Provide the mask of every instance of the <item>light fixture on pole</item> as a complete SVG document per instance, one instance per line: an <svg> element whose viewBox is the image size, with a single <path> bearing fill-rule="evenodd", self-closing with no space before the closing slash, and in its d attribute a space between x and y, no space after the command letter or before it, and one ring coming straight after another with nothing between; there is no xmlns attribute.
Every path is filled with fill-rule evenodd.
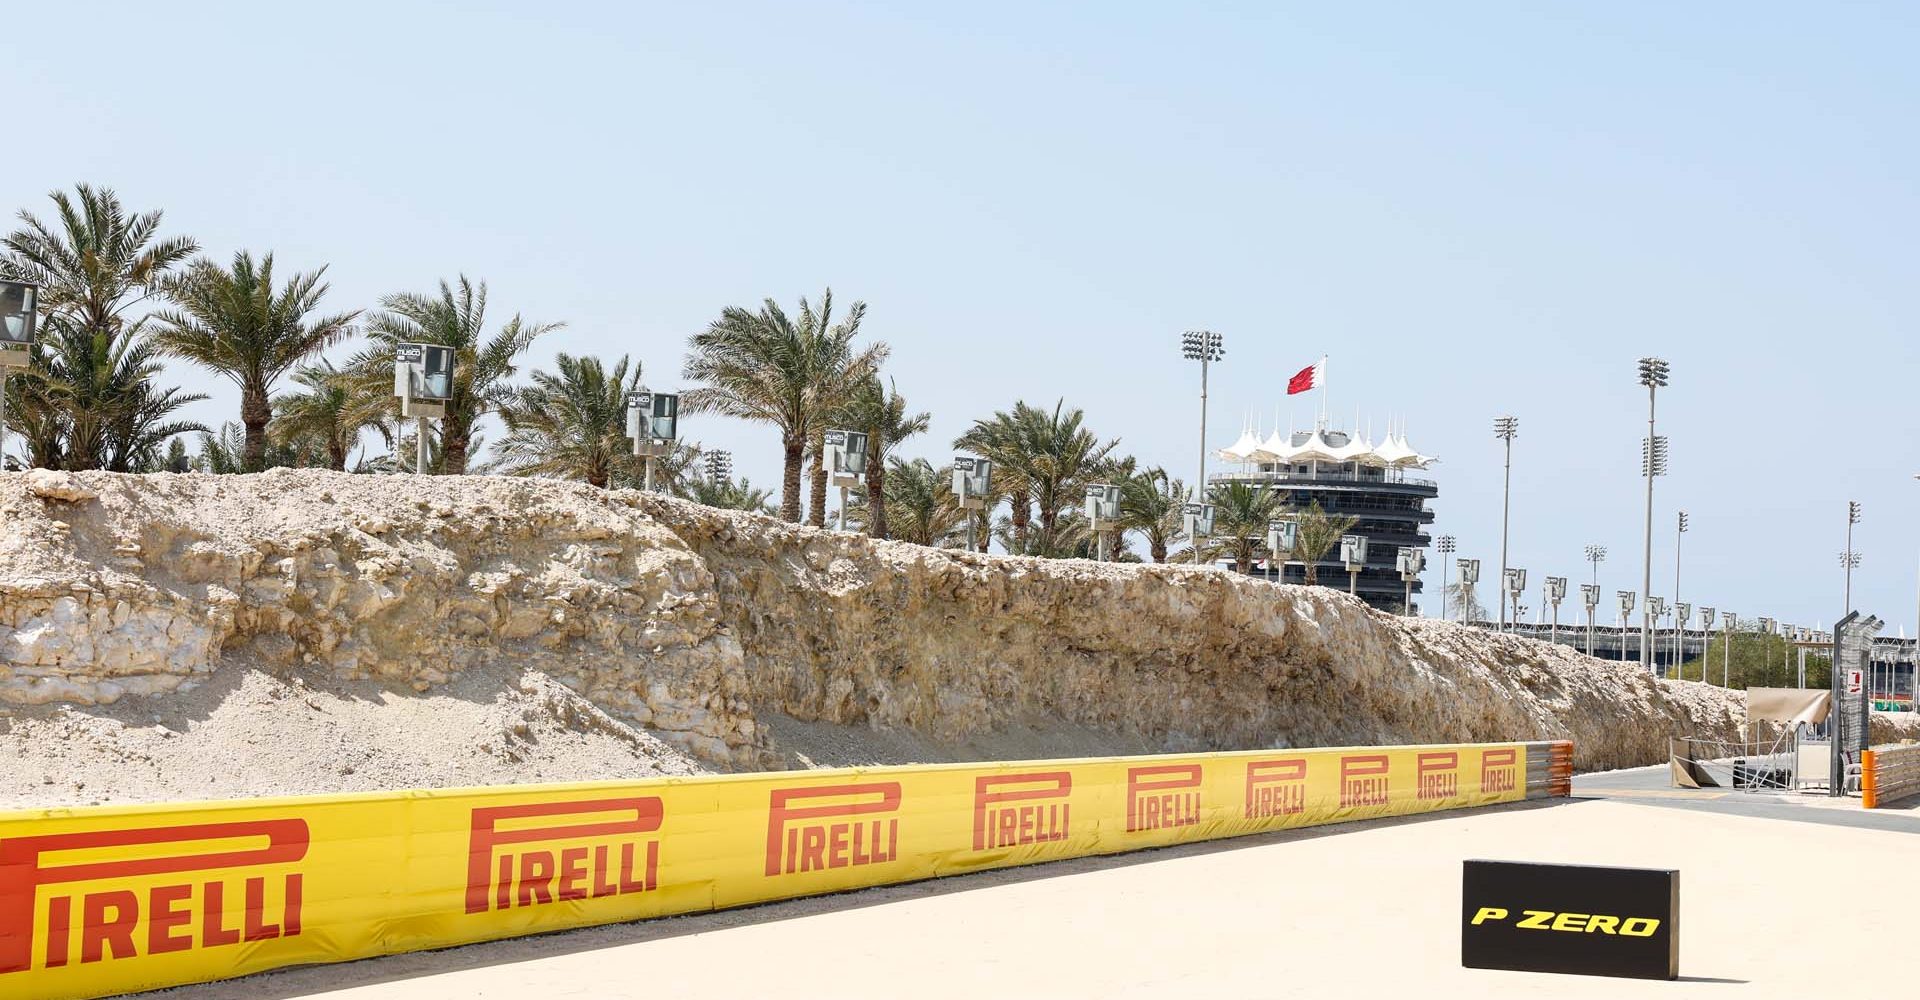
<svg viewBox="0 0 1920 1000"><path fill-rule="evenodd" d="M829 472L830 482L839 488L840 505L837 530L845 531L849 488L864 485L869 456L869 435L864 431L828 429L822 434L824 463Z"/></svg>
<svg viewBox="0 0 1920 1000"><path fill-rule="evenodd" d="M1550 642L1557 643L1557 631L1559 607L1566 594L1567 581L1565 577L1548 576L1545 581L1543 596L1552 609L1552 616L1550 630Z"/></svg>
<svg viewBox="0 0 1920 1000"><path fill-rule="evenodd" d="M1441 535L1436 541L1436 549L1443 557L1441 561L1443 577L1441 620L1448 620L1448 583L1447 579L1449 558L1456 550L1456 540L1454 535Z"/></svg>
<svg viewBox="0 0 1920 1000"><path fill-rule="evenodd" d="M1185 332L1182 336L1182 354L1185 359L1199 361L1201 367L1199 475L1192 488L1194 503L1203 502L1206 495L1206 454L1207 388L1209 365L1224 356L1223 339L1221 334L1203 330ZM1201 559L1199 547L1196 543L1193 547L1194 563L1198 565Z"/></svg>
<svg viewBox="0 0 1920 1000"><path fill-rule="evenodd" d="M1593 644L1596 610L1601 598L1601 592L1597 584L1581 584L1581 591L1582 600L1587 616L1587 634L1586 653L1590 658L1593 654Z"/></svg>
<svg viewBox="0 0 1920 1000"><path fill-rule="evenodd" d="M395 346L394 393L401 399L400 412L402 418L410 416L416 418L416 454L414 470L416 474L427 474L429 464L428 419L443 419L452 396L452 383L454 371L454 351L451 347L422 343L400 343Z"/></svg>
<svg viewBox="0 0 1920 1000"><path fill-rule="evenodd" d="M1110 561L1109 542L1110 533L1118 524L1121 487L1110 484L1089 484L1085 490L1085 509L1090 528L1096 539L1096 561Z"/></svg>
<svg viewBox="0 0 1920 1000"><path fill-rule="evenodd" d="M1194 552L1194 561L1197 565L1200 561L1201 540L1213 536L1216 506L1209 503L1189 502L1182 504L1182 528L1187 535Z"/></svg>
<svg viewBox="0 0 1920 1000"><path fill-rule="evenodd" d="M1710 683L1708 673L1711 632L1716 614L1716 609L1712 607L1702 606L1699 611L1703 633L1702 672L1702 683Z"/></svg>
<svg viewBox="0 0 1920 1000"><path fill-rule="evenodd" d="M1621 625L1620 640L1620 660L1625 661L1625 639L1627 627L1634 608L1637 594L1633 591L1617 591L1619 605Z"/></svg>
<svg viewBox="0 0 1920 1000"><path fill-rule="evenodd" d="M1847 516L1846 543L1840 557L1844 570L1845 580L1844 615L1851 612L1851 571L1859 565L1860 555L1852 548L1851 539L1854 525L1861 522L1861 504L1855 501L1847 501Z"/></svg>
<svg viewBox="0 0 1920 1000"><path fill-rule="evenodd" d="M1674 556L1674 598L1677 615L1675 637L1675 657L1674 663L1676 670L1682 661L1681 655L1682 633L1687 612L1679 609L1689 609L1690 605L1680 603L1681 551L1681 544L1684 534L1689 530L1689 518L1686 510L1677 511L1676 526L1676 538Z"/></svg>
<svg viewBox="0 0 1920 1000"><path fill-rule="evenodd" d="M1505 454L1503 486L1503 501L1501 555L1501 572L1504 580L1508 567L1508 530L1510 507L1511 461L1512 443L1517 433L1517 417L1508 415L1496 418L1494 426L1496 437L1503 441ZM1499 631L1506 631L1506 614L1504 603L1499 615Z"/></svg>
<svg viewBox="0 0 1920 1000"><path fill-rule="evenodd" d="M626 430L632 445L632 455L643 459L643 490L651 492L653 488L654 459L671 455L677 439L678 394L656 393L642 385L626 394Z"/></svg>
<svg viewBox="0 0 1920 1000"><path fill-rule="evenodd" d="M1424 550L1417 547L1406 546L1399 548L1396 560L1396 567L1402 578L1405 590L1403 604L1403 614L1411 616L1413 612L1411 598L1412 586L1424 569L1425 561Z"/></svg>
<svg viewBox="0 0 1920 1000"><path fill-rule="evenodd" d="M1643 442L1643 475L1645 479L1646 505L1643 563L1643 591L1651 592L1651 550L1653 526L1653 489L1654 477L1667 474L1667 440L1655 434L1655 404L1657 389L1669 385L1669 364L1664 360L1653 356L1639 359L1639 383L1649 389L1649 411L1647 435ZM1653 662L1650 640L1652 629L1650 601L1642 617L1641 657L1643 667L1652 672Z"/></svg>
<svg viewBox="0 0 1920 1000"><path fill-rule="evenodd" d="M1684 662L1684 633L1692 614L1692 604L1685 602L1676 601L1674 606L1675 624L1674 658L1675 670L1679 679L1685 679L1680 667Z"/></svg>
<svg viewBox="0 0 1920 1000"><path fill-rule="evenodd" d="M1723 638L1723 679L1722 688L1730 687L1730 659L1733 634L1738 624L1738 614L1729 610L1722 612Z"/></svg>
<svg viewBox="0 0 1920 1000"><path fill-rule="evenodd" d="M5 470L6 418L6 387L9 368L28 368L36 334L38 285L27 282L0 280L0 470Z"/></svg>
<svg viewBox="0 0 1920 1000"><path fill-rule="evenodd" d="M1513 610L1512 621L1517 630L1520 618L1519 607L1519 600L1525 588L1527 572L1524 568L1509 567L1503 570L1503 586Z"/></svg>
<svg viewBox="0 0 1920 1000"><path fill-rule="evenodd" d="M1480 561L1476 559L1461 558L1456 561L1456 567L1459 573L1462 590L1461 599L1463 622L1471 625L1475 601L1473 589L1477 584L1480 573Z"/></svg>
<svg viewBox="0 0 1920 1000"><path fill-rule="evenodd" d="M1665 618L1667 611L1667 605L1665 600L1662 596L1647 595L1643 615L1650 619L1652 623L1649 634L1657 633L1658 623ZM1657 660L1657 645L1654 651L1653 663L1654 671L1657 676L1666 676L1659 668Z"/></svg>
<svg viewBox="0 0 1920 1000"><path fill-rule="evenodd" d="M966 522L967 551L975 551L978 546L975 522L976 512L983 520L991 487L991 460L970 456L956 456L953 462L953 475L952 490L960 505Z"/></svg>
<svg viewBox="0 0 1920 1000"><path fill-rule="evenodd" d="M717 449L703 452L702 457L703 465L710 484L717 488L725 485L731 482L732 464L732 456L730 451Z"/></svg>
<svg viewBox="0 0 1920 1000"><path fill-rule="evenodd" d="M1368 539L1364 536L1350 534L1341 536L1340 543L1341 559L1350 577L1349 595L1357 595L1357 579L1366 562L1368 550Z"/></svg>
<svg viewBox="0 0 1920 1000"><path fill-rule="evenodd" d="M1268 523L1267 545L1275 583L1284 583L1284 565L1298 546L1298 520L1296 515L1282 515Z"/></svg>

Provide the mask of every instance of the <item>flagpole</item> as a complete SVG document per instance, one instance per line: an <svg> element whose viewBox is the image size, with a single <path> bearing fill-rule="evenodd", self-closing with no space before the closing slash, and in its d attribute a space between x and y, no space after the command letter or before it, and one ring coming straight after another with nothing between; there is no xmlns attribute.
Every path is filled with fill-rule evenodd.
<svg viewBox="0 0 1920 1000"><path fill-rule="evenodd" d="M1317 427L1325 429L1327 420L1327 405L1326 370L1327 356L1323 354L1318 373L1321 392L1321 412L1317 421Z"/></svg>

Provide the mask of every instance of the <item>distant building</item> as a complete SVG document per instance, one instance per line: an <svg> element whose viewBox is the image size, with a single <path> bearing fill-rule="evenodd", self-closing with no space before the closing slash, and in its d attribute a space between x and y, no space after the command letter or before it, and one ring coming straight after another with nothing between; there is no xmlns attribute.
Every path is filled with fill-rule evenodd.
<svg viewBox="0 0 1920 1000"><path fill-rule="evenodd" d="M1235 444L1218 452L1218 458L1239 468L1209 476L1210 485L1238 482L1274 487L1285 492L1287 506L1303 508L1316 501L1328 514L1357 517L1352 533L1368 538L1368 557L1357 582L1356 594L1376 608L1399 611L1405 599L1404 584L1395 568L1398 549L1403 546L1427 547L1431 540L1422 528L1435 519L1426 502L1438 496L1435 482L1407 474L1428 468L1437 459L1417 453L1407 442L1403 431L1393 430L1377 445L1354 433L1323 428L1281 435L1277 430L1263 442L1248 429ZM1317 564L1318 583L1344 591L1349 577L1336 544ZM1282 567L1282 582L1305 583L1305 566L1294 561ZM1254 568L1255 575L1273 576L1272 566L1261 565ZM1415 596L1422 592L1421 581L1414 581Z"/></svg>

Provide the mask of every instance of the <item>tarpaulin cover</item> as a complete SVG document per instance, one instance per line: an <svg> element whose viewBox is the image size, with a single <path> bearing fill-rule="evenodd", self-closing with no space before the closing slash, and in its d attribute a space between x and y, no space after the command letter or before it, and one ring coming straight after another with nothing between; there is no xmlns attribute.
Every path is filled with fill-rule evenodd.
<svg viewBox="0 0 1920 1000"><path fill-rule="evenodd" d="M1823 689L1754 688L1747 688L1747 717L1749 721L1770 721L1793 725L1804 723L1817 724L1827 720L1831 703L1831 693Z"/></svg>

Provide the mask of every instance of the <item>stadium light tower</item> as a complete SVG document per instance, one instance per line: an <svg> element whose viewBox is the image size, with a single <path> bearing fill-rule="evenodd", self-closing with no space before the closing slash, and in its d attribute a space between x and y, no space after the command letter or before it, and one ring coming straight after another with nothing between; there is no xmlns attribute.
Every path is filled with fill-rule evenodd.
<svg viewBox="0 0 1920 1000"><path fill-rule="evenodd" d="M1861 521L1861 504L1855 501L1848 501L1847 510L1846 545L1840 555L1840 560L1844 568L1844 608L1842 617L1851 612L1851 571L1860 564L1860 554L1852 549L1851 538L1854 526Z"/></svg>
<svg viewBox="0 0 1920 1000"><path fill-rule="evenodd" d="M1590 582L1597 586L1597 568L1599 563L1605 560L1608 554L1607 547L1595 544L1585 546L1585 557L1592 565L1592 574Z"/></svg>
<svg viewBox="0 0 1920 1000"><path fill-rule="evenodd" d="M1676 615L1674 645L1676 667L1681 662L1680 658L1683 652L1683 635L1685 624L1684 619L1691 607L1680 600L1681 560L1681 545L1684 535L1689 529L1689 518L1686 511L1680 509L1677 513L1676 524L1676 538L1674 556L1674 606Z"/></svg>
<svg viewBox="0 0 1920 1000"><path fill-rule="evenodd" d="M1186 331L1182 336L1182 354L1185 359L1199 361L1201 366L1199 475L1193 487L1193 502L1204 503L1206 496L1206 459L1207 449L1206 436L1208 371L1211 363L1220 360L1224 355L1222 334L1204 331ZM1193 561L1197 565L1201 562L1200 547L1196 542L1193 546Z"/></svg>
<svg viewBox="0 0 1920 1000"><path fill-rule="evenodd" d="M1441 564L1443 576L1442 603L1440 619L1444 622L1448 617L1447 609L1448 587L1447 579L1449 558L1456 550L1456 537L1451 535L1441 535L1436 541L1436 549L1442 556Z"/></svg>
<svg viewBox="0 0 1920 1000"><path fill-rule="evenodd" d="M1667 440L1655 433L1655 403L1658 389L1669 385L1669 365L1664 359L1645 356L1638 361L1639 383L1649 389L1649 412L1647 436L1643 442L1643 473L1646 483L1646 503L1643 566L1643 593L1651 595L1651 550L1653 527L1653 486L1655 477L1667 474ZM1650 641L1653 628L1651 601L1642 607L1641 665L1650 672L1654 669Z"/></svg>
<svg viewBox="0 0 1920 1000"><path fill-rule="evenodd" d="M1517 433L1517 417L1509 415L1495 418L1495 436L1504 442L1505 456L1505 471L1504 475L1501 556L1501 580L1506 580L1508 567L1508 527L1510 504L1511 461L1512 443ZM1499 631L1506 632L1506 610L1503 602L1499 616Z"/></svg>

